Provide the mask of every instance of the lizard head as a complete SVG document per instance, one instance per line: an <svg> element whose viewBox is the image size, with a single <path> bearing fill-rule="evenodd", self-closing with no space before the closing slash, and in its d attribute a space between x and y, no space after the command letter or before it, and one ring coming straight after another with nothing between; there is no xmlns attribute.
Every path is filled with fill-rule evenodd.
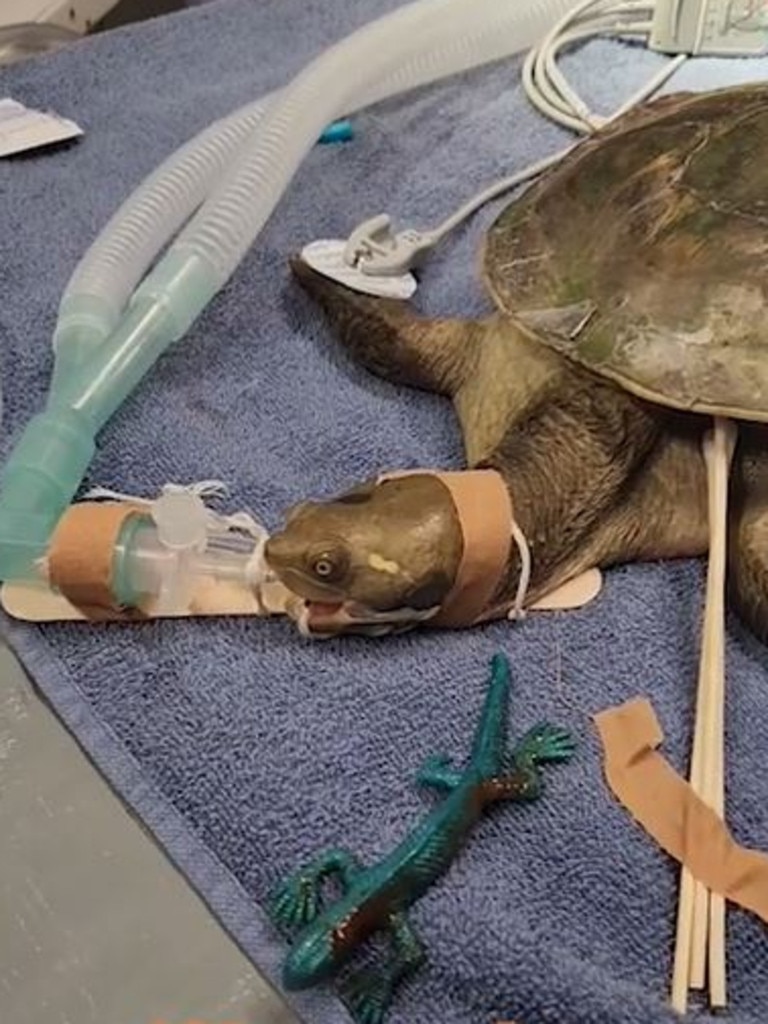
<svg viewBox="0 0 768 1024"><path fill-rule="evenodd" d="M289 510L284 527L267 541L264 554L268 568L297 599L288 609L304 633L311 636L329 636L347 632L377 635L407 629L436 615L456 579L463 548L462 531L451 496L444 484L432 474L422 473L365 483L329 501L305 502Z"/></svg>

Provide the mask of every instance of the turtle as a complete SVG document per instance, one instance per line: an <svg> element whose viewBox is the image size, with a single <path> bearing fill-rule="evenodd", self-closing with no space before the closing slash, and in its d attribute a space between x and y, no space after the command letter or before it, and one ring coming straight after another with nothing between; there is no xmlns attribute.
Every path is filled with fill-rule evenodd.
<svg viewBox="0 0 768 1024"><path fill-rule="evenodd" d="M461 428L467 487L485 487L491 478L502 488L474 494L476 519L490 523L507 497L516 540L496 548L503 564L477 569L481 595L470 613L445 616L467 557L469 541L449 478L433 468L401 474L375 472L338 493L297 503L265 546L266 565L294 597L291 614L307 636L396 633L417 627L468 627L547 605L548 595L617 564L704 556L708 549L708 479L702 444L717 415L739 423L729 486L727 599L737 616L763 643L768 637L768 84L756 83L701 92L679 92L646 102L579 142L550 170L508 200L485 232L481 272L494 309L479 319L425 317L410 299L381 298L354 290L312 268L299 253L288 258L293 279L345 351L368 371L393 384L427 390L451 400Z"/></svg>

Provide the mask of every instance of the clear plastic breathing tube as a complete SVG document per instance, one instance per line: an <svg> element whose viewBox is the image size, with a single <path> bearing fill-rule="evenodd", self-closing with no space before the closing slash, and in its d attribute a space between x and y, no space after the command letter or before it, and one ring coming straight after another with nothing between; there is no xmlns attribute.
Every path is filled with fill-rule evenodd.
<svg viewBox="0 0 768 1024"><path fill-rule="evenodd" d="M572 0L419 0L362 28L323 53L262 108L246 108L191 142L154 174L136 201L129 201L80 266L63 300L54 371L46 409L30 421L0 476L0 579L32 579L57 520L74 496L94 453L96 434L170 344L182 336L235 269L282 197L299 165L328 123L378 100L527 49L567 10ZM175 242L119 312L137 278L178 227L200 206ZM135 241L130 251L116 246L131 224ZM168 201L170 189L174 197L167 211L156 217Z"/></svg>
<svg viewBox="0 0 768 1024"><path fill-rule="evenodd" d="M275 92L245 106L211 125L172 154L124 202L108 222L75 269L62 296L53 342L54 351L64 344L80 346L84 356L116 327L125 304L166 242L173 237L205 199L217 177L221 175L248 136L255 131Z"/></svg>
<svg viewBox="0 0 768 1024"><path fill-rule="evenodd" d="M371 24L330 49L298 75L263 119L257 136L171 248L168 258L204 265L206 274L212 273L217 290L226 281L274 209L288 182L326 123L355 106L362 84L388 75L392 95L411 89L415 81L430 81L501 57L536 40L520 34L521 20L518 5L497 0L473 0L471 6L460 0L426 0L426 8L419 4ZM403 64L403 36L412 37L419 31L421 38L407 45L411 59ZM435 16L435 24L425 22L424 10Z"/></svg>
<svg viewBox="0 0 768 1024"><path fill-rule="evenodd" d="M266 111L277 102L282 92L276 91L216 122L173 154L129 197L108 223L75 270L61 300L53 347L69 343L81 346L84 355L114 328L125 304L156 255L201 204L220 177L248 142L255 137ZM396 55L401 67L377 80L359 82L359 75L346 76L354 97L339 113L349 113L378 101L495 58L518 52L531 46L566 5L562 0L535 0L503 15L506 35L496 50L481 52L457 35L480 20L477 10L469 10L466 0L428 1L401 10L417 17L420 25L413 25ZM390 15L342 41L347 53L357 45L357 38L362 32L371 40L372 31L394 16ZM304 81L312 85L315 66L338 60L329 50L303 72ZM416 31L427 22L428 37ZM444 17L436 20L440 6Z"/></svg>

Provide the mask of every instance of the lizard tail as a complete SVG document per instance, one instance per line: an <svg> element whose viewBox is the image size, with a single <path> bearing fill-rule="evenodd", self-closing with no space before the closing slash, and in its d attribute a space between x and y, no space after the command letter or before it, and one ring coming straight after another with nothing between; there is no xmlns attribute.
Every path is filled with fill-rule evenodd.
<svg viewBox="0 0 768 1024"><path fill-rule="evenodd" d="M474 737L472 751L466 771L480 779L485 799L491 802L502 799L536 799L541 792L541 769L545 764L560 763L570 760L576 750L574 740L567 730L546 722L539 723L528 731L510 752L507 748L507 715L510 684L510 668L508 660L503 654L496 654L491 661L491 677L479 723Z"/></svg>
<svg viewBox="0 0 768 1024"><path fill-rule="evenodd" d="M498 776L503 769L506 749L507 730L506 726L510 683L510 663L504 654L498 653L491 659L491 676L484 704L474 738L467 771L478 774L484 779L489 780Z"/></svg>

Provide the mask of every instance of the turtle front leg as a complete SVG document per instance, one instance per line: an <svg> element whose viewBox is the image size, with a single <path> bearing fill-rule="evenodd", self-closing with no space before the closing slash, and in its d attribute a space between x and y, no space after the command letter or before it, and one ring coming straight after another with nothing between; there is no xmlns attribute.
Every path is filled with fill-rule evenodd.
<svg viewBox="0 0 768 1024"><path fill-rule="evenodd" d="M396 913L391 916L388 927L391 940L390 955L381 970L363 969L351 975L340 987L340 994L357 1024L381 1024L399 986L419 969L427 958L423 946L404 913Z"/></svg>
<svg viewBox="0 0 768 1024"><path fill-rule="evenodd" d="M630 484L623 488L616 503L580 550L569 574L571 578L587 568L625 563L699 557L706 553L708 545L707 478L701 443L701 427L694 422L686 429L672 429L664 416L665 428L659 441Z"/></svg>
<svg viewBox="0 0 768 1024"><path fill-rule="evenodd" d="M275 925L285 931L300 928L312 922L322 910L321 899L322 886L330 877L339 881L343 891L347 890L356 876L363 870L363 866L353 854L343 849L331 849L323 854L283 881L276 889L269 900L268 909L269 916Z"/></svg>
<svg viewBox="0 0 768 1024"><path fill-rule="evenodd" d="M447 319L427 319L419 316L410 304L401 300L380 298L357 292L319 273L298 257L291 260L293 274L304 290L322 309L337 338L352 358L372 373L388 381L453 397L473 367L478 347L486 328L482 322Z"/></svg>

